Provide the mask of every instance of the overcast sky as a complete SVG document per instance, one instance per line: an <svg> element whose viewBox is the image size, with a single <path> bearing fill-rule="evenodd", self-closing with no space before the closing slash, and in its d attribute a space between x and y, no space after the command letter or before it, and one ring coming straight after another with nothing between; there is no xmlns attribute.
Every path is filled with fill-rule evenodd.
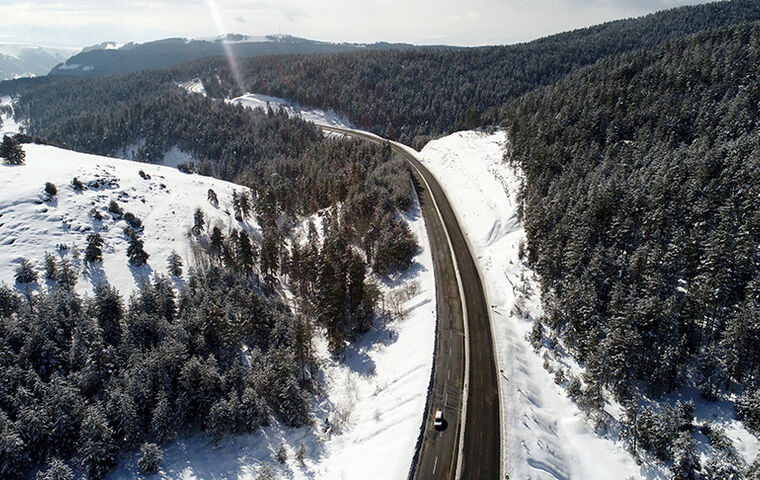
<svg viewBox="0 0 760 480"><path fill-rule="evenodd" d="M213 36L223 31L256 35L283 33L319 40L334 41L369 42L380 40L421 44L483 45L514 43L611 20L636 16L671 7L707 2L699 0L148 0L0 0L0 42L16 42L78 47L113 40L118 42L155 40L159 38Z"/></svg>

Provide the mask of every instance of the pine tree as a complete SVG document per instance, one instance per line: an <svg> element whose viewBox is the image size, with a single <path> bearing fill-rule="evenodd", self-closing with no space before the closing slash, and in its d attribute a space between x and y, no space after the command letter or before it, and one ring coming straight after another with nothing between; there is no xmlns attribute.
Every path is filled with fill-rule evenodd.
<svg viewBox="0 0 760 480"><path fill-rule="evenodd" d="M212 229L210 237L210 243L209 245L211 253L217 258L220 257L225 247L224 240L224 235L221 229L217 224Z"/></svg>
<svg viewBox="0 0 760 480"><path fill-rule="evenodd" d="M243 221L243 216L241 207L240 198L237 191L233 191L233 208L234 218L239 221Z"/></svg>
<svg viewBox="0 0 760 480"><path fill-rule="evenodd" d="M64 258L59 265L56 276L56 286L66 292L73 292L75 286L78 280L77 274L71 262L66 258Z"/></svg>
<svg viewBox="0 0 760 480"><path fill-rule="evenodd" d="M682 432L673 446L673 466L671 470L673 473L672 480L699 480L700 461L689 432Z"/></svg>
<svg viewBox="0 0 760 480"><path fill-rule="evenodd" d="M73 177L71 183L72 187L74 191L79 192L83 191L85 188L84 184L76 177Z"/></svg>
<svg viewBox="0 0 760 480"><path fill-rule="evenodd" d="M170 407L169 399L166 393L162 391L159 395L156 405L152 412L151 419L151 430L155 440L162 444L168 443L176 438L177 430L174 417Z"/></svg>
<svg viewBox="0 0 760 480"><path fill-rule="evenodd" d="M2 142L0 145L0 157L3 157L5 165L23 165L25 161L25 153L19 142L13 137L5 135Z"/></svg>
<svg viewBox="0 0 760 480"><path fill-rule="evenodd" d="M244 273L250 273L252 270L255 262L254 253L249 236L245 231L242 230L238 232L237 239L237 262Z"/></svg>
<svg viewBox="0 0 760 480"><path fill-rule="evenodd" d="M257 473L256 480L276 480L275 474L272 468L269 464L265 462L259 468Z"/></svg>
<svg viewBox="0 0 760 480"><path fill-rule="evenodd" d="M248 192L245 190L243 190L238 198L239 209L243 219L246 220L249 218L251 211L251 205Z"/></svg>
<svg viewBox="0 0 760 480"><path fill-rule="evenodd" d="M274 285L275 279L275 274L279 266L279 256L280 243L276 232L271 228L265 228L262 235L260 259L260 269L266 283L271 289Z"/></svg>
<svg viewBox="0 0 760 480"><path fill-rule="evenodd" d="M635 458L638 458L638 445L639 441L638 420L639 409L638 400L638 395L636 395L627 400L624 406L624 418L621 423L622 425L620 436L627 441L631 449L631 452Z"/></svg>
<svg viewBox="0 0 760 480"><path fill-rule="evenodd" d="M145 475L149 475L157 472L163 459L162 453L159 447L153 443L145 443L141 447L139 456L137 463L140 473Z"/></svg>
<svg viewBox="0 0 760 480"><path fill-rule="evenodd" d="M182 276L183 270L183 262L181 257L176 251L172 251L167 258L168 266L168 270L169 274L175 277L178 277Z"/></svg>
<svg viewBox="0 0 760 480"><path fill-rule="evenodd" d="M231 432L233 425L233 420L227 399L221 398L214 403L209 412L206 422L206 430L213 445L218 445L221 441L226 433Z"/></svg>
<svg viewBox="0 0 760 480"><path fill-rule="evenodd" d="M0 316L8 316L18 311L21 305L21 298L12 290L8 287L0 283Z"/></svg>
<svg viewBox="0 0 760 480"><path fill-rule="evenodd" d="M102 409L99 404L94 404L85 409L81 426L79 432L79 455L82 468L90 479L102 479L115 463L116 445L113 438L113 431L109 425Z"/></svg>
<svg viewBox="0 0 760 480"><path fill-rule="evenodd" d="M73 472L69 466L63 461L57 458L52 458L48 463L47 470L38 472L36 476L36 480L74 480Z"/></svg>
<svg viewBox="0 0 760 480"><path fill-rule="evenodd" d="M203 232L204 228L205 217L203 212L200 208L196 208L194 215L194 224L192 228L192 232L196 235L200 235Z"/></svg>
<svg viewBox="0 0 760 480"><path fill-rule="evenodd" d="M116 386L111 383L106 391L107 399L105 408L108 418L109 424L113 430L114 439L120 448L129 448L137 444L143 433L141 425L141 420L133 397L127 393L122 386Z"/></svg>
<svg viewBox="0 0 760 480"><path fill-rule="evenodd" d="M288 456L287 451L285 445L283 441L281 441L278 446L275 457L276 457L276 459L279 463L284 465L287 461Z"/></svg>
<svg viewBox="0 0 760 480"><path fill-rule="evenodd" d="M143 248L144 244L142 240L136 235L131 235L129 241L129 245L127 251L129 261L132 265L139 266L144 265L149 257L149 255Z"/></svg>
<svg viewBox="0 0 760 480"><path fill-rule="evenodd" d="M131 212L126 212L123 217L124 219L132 229L137 231L141 231L143 227L142 221L135 215Z"/></svg>
<svg viewBox="0 0 760 480"><path fill-rule="evenodd" d="M0 409L0 477L11 479L20 479L28 466L29 461L28 452L26 451L25 444L16 427L10 420L4 411Z"/></svg>
<svg viewBox="0 0 760 480"><path fill-rule="evenodd" d="M57 190L56 186L52 183L50 182L46 182L44 190L48 195L49 198L51 199L57 195Z"/></svg>
<svg viewBox="0 0 760 480"><path fill-rule="evenodd" d="M252 387L246 387L241 397L241 407L240 411L243 427L247 432L251 433L255 431L261 426L267 424L267 410L263 399Z"/></svg>
<svg viewBox="0 0 760 480"><path fill-rule="evenodd" d="M85 250L85 261L89 263L102 261L103 258L102 253L102 247L104 243L102 236L98 233L92 233L87 236L87 246Z"/></svg>
<svg viewBox="0 0 760 480"><path fill-rule="evenodd" d="M111 200L108 207L108 211L116 216L116 218L120 218L123 216L124 212L123 210L115 200Z"/></svg>
<svg viewBox="0 0 760 480"><path fill-rule="evenodd" d="M209 188L208 190L207 197L209 203L215 207L218 207L219 203L219 201L217 195L213 189Z"/></svg>
<svg viewBox="0 0 760 480"><path fill-rule="evenodd" d="M21 258L19 264L15 270L15 279L17 283L22 284L29 284L33 283L37 281L37 274L29 260L25 258Z"/></svg>
<svg viewBox="0 0 760 480"><path fill-rule="evenodd" d="M110 345L117 345L120 341L122 333L121 321L123 317L124 311L123 303L118 291L104 282L99 282L95 288L93 300L95 307L95 314L98 324L101 329L104 342Z"/></svg>
<svg viewBox="0 0 760 480"><path fill-rule="evenodd" d="M305 465L305 460L307 453L306 447L304 443L300 442L299 446L296 452L295 456L301 465Z"/></svg>
<svg viewBox="0 0 760 480"><path fill-rule="evenodd" d="M49 280L55 280L57 273L57 263L55 258L53 254L46 252L44 256L44 264L45 278Z"/></svg>
<svg viewBox="0 0 760 480"><path fill-rule="evenodd" d="M754 389L749 389L740 396L736 402L735 407L738 419L742 420L749 430L755 432L760 432L760 388L756 388Z"/></svg>

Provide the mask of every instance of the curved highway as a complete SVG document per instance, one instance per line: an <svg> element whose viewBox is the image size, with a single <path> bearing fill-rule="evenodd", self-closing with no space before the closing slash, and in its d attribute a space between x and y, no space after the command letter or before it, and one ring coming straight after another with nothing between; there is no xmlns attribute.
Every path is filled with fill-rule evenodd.
<svg viewBox="0 0 760 480"><path fill-rule="evenodd" d="M366 132L321 125L324 130L381 143L386 143L411 166L432 250L437 298L437 330L433 375L422 427L421 438L410 475L412 479L484 480L501 478L501 425L497 369L488 307L480 275L456 216L442 188L435 178L418 160L414 151L405 146ZM444 431L433 429L433 414L440 408L448 425Z"/></svg>

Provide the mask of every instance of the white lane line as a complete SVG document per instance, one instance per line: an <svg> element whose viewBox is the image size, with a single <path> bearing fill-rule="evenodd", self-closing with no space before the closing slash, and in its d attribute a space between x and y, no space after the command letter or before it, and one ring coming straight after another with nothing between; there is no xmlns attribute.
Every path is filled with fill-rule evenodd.
<svg viewBox="0 0 760 480"><path fill-rule="evenodd" d="M451 237L436 199L424 174L413 162L409 162L412 168L418 173L424 184L442 225L449 247L458 287L462 312L464 331L464 359L465 363L462 396L458 452L456 459L456 469L455 480L460 480L462 476L463 464L463 456L470 376L469 325L469 321L463 283ZM377 135L359 130L339 128L325 125L318 125L323 129L344 134L351 134L390 145L402 151L419 163L425 171L435 178L424 166L418 157L418 152L403 144L385 139ZM479 279L483 285L483 278L478 269ZM468 242L467 247L472 257L472 250ZM461 225L459 219L454 212L456 222ZM491 336L492 343L496 340ZM502 450L499 455L504 455ZM496 357L493 362L497 362Z"/></svg>
<svg viewBox="0 0 760 480"><path fill-rule="evenodd" d="M437 473L436 472L437 467L438 457L436 457L434 463L433 474Z"/></svg>

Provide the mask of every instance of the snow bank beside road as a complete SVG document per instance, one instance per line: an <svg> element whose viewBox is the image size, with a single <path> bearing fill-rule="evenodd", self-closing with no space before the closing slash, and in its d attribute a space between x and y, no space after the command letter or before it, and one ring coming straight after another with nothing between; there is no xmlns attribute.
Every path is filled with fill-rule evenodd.
<svg viewBox="0 0 760 480"><path fill-rule="evenodd" d="M506 139L504 131L488 134L467 130L430 142L420 154L423 163L436 177L446 192L477 259L492 308L491 314L500 372L500 386L502 403L504 472L512 478L605 480L613 478L642 478L638 467L620 443L598 438L586 424L579 410L554 383L552 376L543 367L543 359L534 352L526 337L533 323L516 314L515 305L520 278L529 279L533 274L518 259L518 245L524 238L524 229L517 219L517 197L520 181L516 173L502 161ZM518 300L518 310L536 315L540 313L540 301L537 285L533 285L533 293L526 299ZM668 478L650 470L647 478Z"/></svg>

